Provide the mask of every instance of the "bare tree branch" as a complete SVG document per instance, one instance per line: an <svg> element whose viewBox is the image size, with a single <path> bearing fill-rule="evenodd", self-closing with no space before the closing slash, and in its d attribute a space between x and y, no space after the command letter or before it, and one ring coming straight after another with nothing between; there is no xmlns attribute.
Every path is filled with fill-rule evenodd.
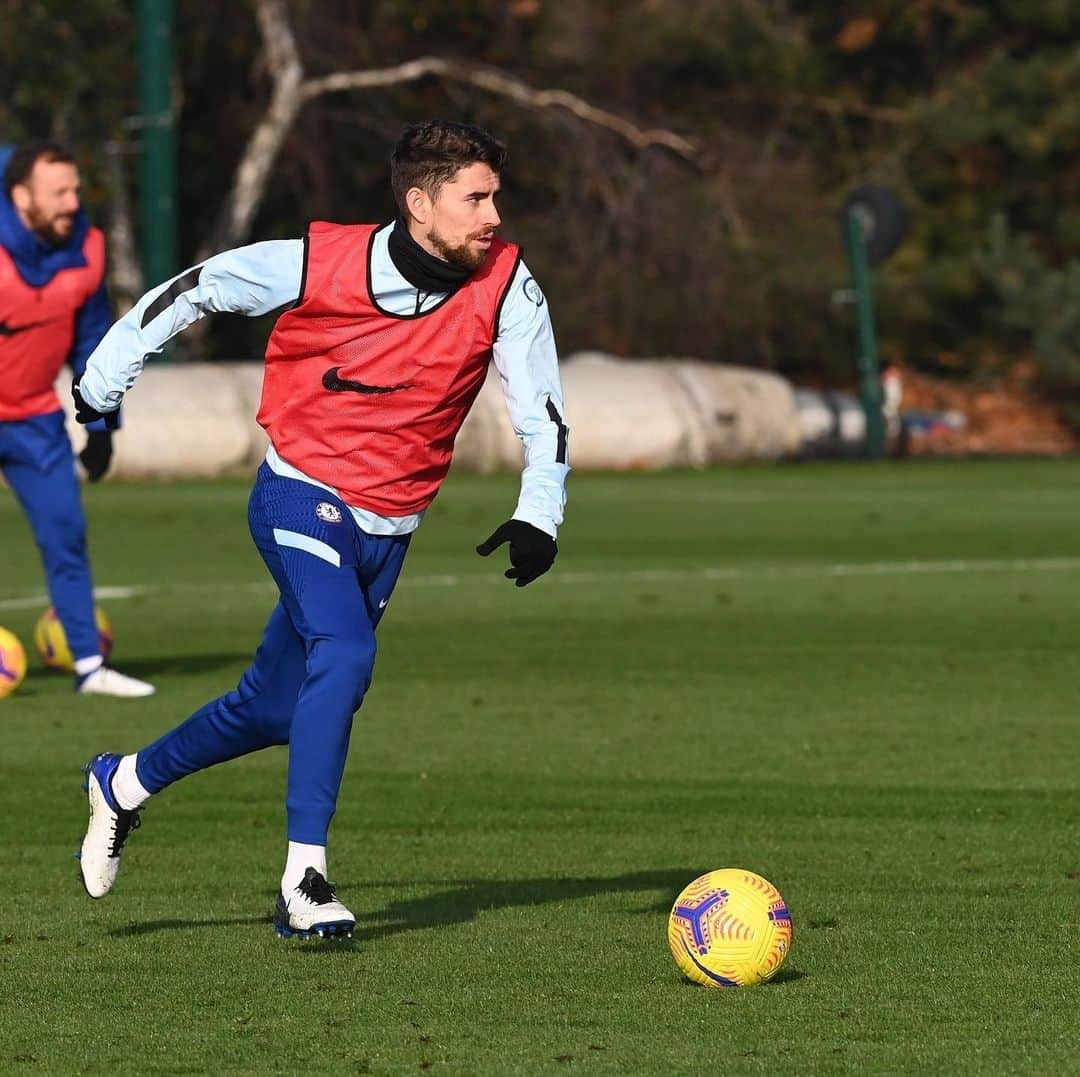
<svg viewBox="0 0 1080 1077"><path fill-rule="evenodd" d="M241 242L249 233L252 221L262 199L272 167L305 99L302 93L303 69L283 0L256 0L256 14L274 87L269 106L249 140L235 174L232 186L210 236L197 255L200 261L212 254Z"/></svg>
<svg viewBox="0 0 1080 1077"><path fill-rule="evenodd" d="M388 68L340 72L305 80L302 63L289 20L285 0L254 0L256 16L273 85L270 104L249 140L235 174L233 184L212 231L199 253L199 260L243 241L248 235L277 156L303 104L327 93L397 86L430 76L472 86L509 99L532 110L561 109L589 124L609 130L638 149L661 146L690 162L697 161L698 150L691 141L664 129L642 129L629 120L595 106L567 91L547 89L538 90L502 71L473 66L429 56Z"/></svg>
<svg viewBox="0 0 1080 1077"><path fill-rule="evenodd" d="M560 107L586 122L612 131L639 149L662 146L689 161L695 161L698 151L692 142L672 132L661 129L643 129L622 117L599 108L564 90L539 90L504 72L428 56L383 69L334 73L325 77L307 80L302 90L306 100L330 92L381 87L415 81L428 75L469 84L497 95L510 98L524 107L537 110Z"/></svg>
<svg viewBox="0 0 1080 1077"><path fill-rule="evenodd" d="M911 123L912 117L908 112L900 108L885 106L876 106L854 101L848 101L819 96L796 99L796 101L816 110L836 116L856 116L893 124L901 125Z"/></svg>

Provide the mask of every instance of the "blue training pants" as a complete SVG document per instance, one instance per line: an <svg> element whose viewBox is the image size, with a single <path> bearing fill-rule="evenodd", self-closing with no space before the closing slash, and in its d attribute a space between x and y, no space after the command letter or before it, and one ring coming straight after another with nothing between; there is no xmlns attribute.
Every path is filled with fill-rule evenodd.
<svg viewBox="0 0 1080 1077"><path fill-rule="evenodd" d="M44 565L50 598L63 627L73 657L77 660L98 655L100 651L87 546L87 530L72 447L66 431L63 411L57 411L20 421L0 421L0 468L27 516Z"/></svg>
<svg viewBox="0 0 1080 1077"><path fill-rule="evenodd" d="M236 689L203 706L179 726L137 754L136 769L140 782L152 794L192 772L273 745L289 744L287 811L289 841L325 845L343 774L353 718L370 683L376 652L375 629L399 576L411 535L373 536L361 531L341 499L308 483L278 476L265 464L260 467L249 505L249 525L255 542L281 593L254 659Z"/></svg>

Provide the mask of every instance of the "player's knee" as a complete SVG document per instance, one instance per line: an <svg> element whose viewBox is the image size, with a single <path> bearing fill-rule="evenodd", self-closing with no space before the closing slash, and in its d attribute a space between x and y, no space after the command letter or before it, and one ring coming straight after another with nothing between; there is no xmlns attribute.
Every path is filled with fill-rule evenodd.
<svg viewBox="0 0 1080 1077"><path fill-rule="evenodd" d="M375 640L341 639L323 639L316 642L309 655L309 671L334 680L345 691L355 692L362 696L370 682L375 658Z"/></svg>

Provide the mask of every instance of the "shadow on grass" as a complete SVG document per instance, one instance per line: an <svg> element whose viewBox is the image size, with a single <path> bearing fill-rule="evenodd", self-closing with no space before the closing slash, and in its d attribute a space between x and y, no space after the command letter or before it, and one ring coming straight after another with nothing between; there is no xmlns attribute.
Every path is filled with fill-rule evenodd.
<svg viewBox="0 0 1080 1077"><path fill-rule="evenodd" d="M771 986L794 982L805 978L807 974L802 972L794 967L784 967L769 981L764 986Z"/></svg>
<svg viewBox="0 0 1080 1077"><path fill-rule="evenodd" d="M155 676L197 674L228 668L243 669L252 661L253 651L232 653L219 653L166 656L154 659L140 659L126 660L121 657L109 662L121 671L129 675L152 680ZM38 665L29 669L26 676L26 682L46 683L53 680L70 682L71 674L65 671L52 670ZM226 691L233 686L234 677L221 690Z"/></svg>
<svg viewBox="0 0 1080 1077"><path fill-rule="evenodd" d="M632 911L665 916L676 896L695 874L691 868L636 872L614 876L543 878L516 880L430 880L429 884L443 887L427 896L391 902L379 911L360 913L352 940L335 940L332 945L304 944L295 948L294 953L322 958L333 953L343 954L354 950L356 946L412 931L450 926L474 921L481 912L515 907L526 908L590 898L600 895L666 892L670 898ZM119 938L147 935L167 931L271 924L268 916L215 921L158 920L111 930L108 935ZM805 974L793 968L781 970L766 986L788 983L804 978ZM363 889L425 885L422 880L360 884ZM357 887L342 886L342 894Z"/></svg>
<svg viewBox="0 0 1080 1077"><path fill-rule="evenodd" d="M516 880L464 880L449 883L447 887L427 896L391 902L381 910L359 914L355 938L369 942L405 932L465 923L475 920L480 912L513 907L532 907L608 894L667 891L671 898L643 911L648 912L659 911L666 914L678 892L700 872L685 868L637 872L614 876L547 878Z"/></svg>
<svg viewBox="0 0 1080 1077"><path fill-rule="evenodd" d="M520 880L477 880L445 881L446 888L424 897L392 902L382 910L359 914L354 939L371 941L408 931L454 925L474 921L480 912L509 907L529 907L614 893L627 893L663 890L670 892L672 900L656 907L666 911L677 894L695 874L691 868L632 873L613 877L543 878ZM223 920L158 920L112 929L108 935L115 937L139 936L164 931L269 924L270 916ZM406 882L382 882L366 884L371 887L424 885L421 880ZM344 896L351 887L341 886L340 891Z"/></svg>
<svg viewBox="0 0 1080 1077"><path fill-rule="evenodd" d="M106 933L111 937L118 938L130 938L165 931L186 930L204 928L239 927L258 925L270 925L273 919L268 915L265 916L214 920L187 920L175 919L148 921L144 923L134 923L124 927L112 929Z"/></svg>

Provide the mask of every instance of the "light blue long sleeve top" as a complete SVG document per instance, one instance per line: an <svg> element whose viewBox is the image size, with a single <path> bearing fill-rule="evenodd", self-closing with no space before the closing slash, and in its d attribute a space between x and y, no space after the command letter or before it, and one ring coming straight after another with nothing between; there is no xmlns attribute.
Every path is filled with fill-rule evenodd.
<svg viewBox="0 0 1080 1077"><path fill-rule="evenodd" d="M160 353L167 341L203 316L215 312L231 312L254 316L267 314L299 299L304 265L303 240L280 240L257 243L210 257L197 273L192 268L149 292L109 330L89 358L79 387L84 400L100 412L115 411L143 368L147 356ZM525 447L519 498L513 516L555 536L563 518L566 478L569 471L565 414L555 341L545 297L525 263L521 260L500 311L493 357L514 431ZM371 260L371 289L378 305L391 313L404 315L431 309L444 299L445 293L421 293L401 275L389 255L390 224L376 231ZM405 534L417 528L424 513L401 517L385 517L350 505L359 526L371 534ZM266 462L277 472L337 492L294 467L270 445Z"/></svg>

